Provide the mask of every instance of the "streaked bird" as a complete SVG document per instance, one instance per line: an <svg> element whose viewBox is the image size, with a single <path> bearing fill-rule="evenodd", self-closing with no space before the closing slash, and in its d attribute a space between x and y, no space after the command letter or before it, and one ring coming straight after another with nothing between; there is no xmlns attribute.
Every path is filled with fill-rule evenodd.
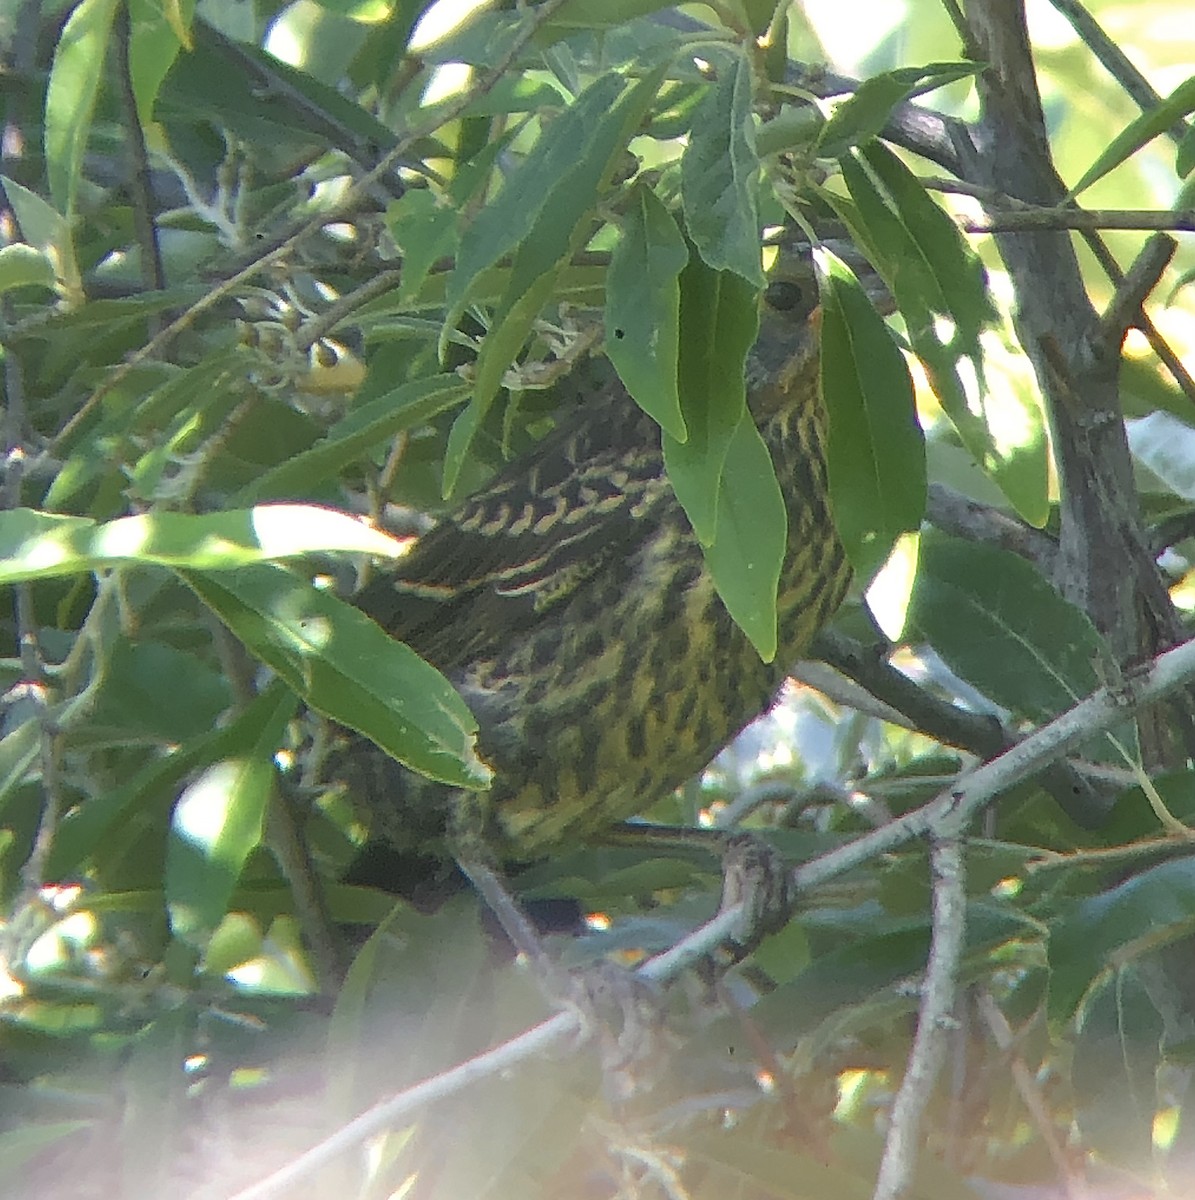
<svg viewBox="0 0 1195 1200"><path fill-rule="evenodd" d="M400 850L423 851L440 844L463 804L492 854L500 862L529 861L639 812L701 770L740 730L770 705L788 671L838 606L849 583L849 569L829 513L824 451L825 417L819 393L814 283L807 267L773 278L764 295L761 331L748 363L748 405L775 463L788 515L787 549L779 589L779 650L773 662L764 663L717 596L695 535L665 475L659 428L626 394L612 370L582 370L580 378L601 377L552 434L438 523L392 573L375 579L356 601L368 614L448 676L480 721L479 751L495 772L492 790L476 797L416 777L358 738L335 767L371 820L371 835Z"/></svg>

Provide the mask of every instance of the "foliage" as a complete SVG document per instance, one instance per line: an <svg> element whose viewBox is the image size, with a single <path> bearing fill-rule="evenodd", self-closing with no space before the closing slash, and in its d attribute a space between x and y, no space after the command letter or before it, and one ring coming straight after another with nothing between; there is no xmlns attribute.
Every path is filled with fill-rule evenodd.
<svg viewBox="0 0 1195 1200"><path fill-rule="evenodd" d="M468 896L428 913L345 877L362 837L350 802L323 773L340 725L364 733L415 771L484 789L472 715L444 678L351 607L355 584L568 412L570 378L602 345L630 394L660 425L668 470L728 607L765 658L775 652L776 485L745 429L743 371L765 278L760 233L844 227L886 281L898 314L882 321L830 240L818 248L831 504L859 583L821 652L844 673L824 697L803 684L691 786L645 813L681 825L736 810L791 863L812 864L959 786L959 776L1102 685L1124 688L1124 724L1032 779L1015 776L966 843L965 932L944 1042L952 1068L919 1095L926 1109L910 1196L964 1196L1111 1179L1183 1191L1191 1035L1191 724L1183 702L1133 712L1132 666L1186 636L1192 539L1190 381L1159 364L1188 314L1189 253L1137 295L1121 280L1145 233L1113 232L1069 275L1071 202L1182 210L1195 90L1179 77L1164 103L1098 74L1077 42L1035 48L1061 183L1014 187L991 140L1027 137L1035 112L1002 110L986 76L992 21L1016 30L1016 5L969 4L965 39L933 5L870 48L861 83L800 65L823 56L802 6L733 0L680 14L653 0L567 0L486 6L435 42L413 43L425 2L242 4L82 0L72 10L9 6L0 306L7 406L0 577L8 588L0 748L1 1164L17 1195L231 1195L335 1132L376 1101L512 1038L549 1012L526 972L502 961ZM902 1083L945 887L912 836L885 842L801 897L797 916L718 985L687 978L667 993L669 1030L634 1064L586 1052L524 1061L398 1116L295 1176L278 1195L872 1196L894 1092ZM703 849L571 846L517 877L525 898L568 897L612 920L605 932L551 941L568 963L667 950L717 908L717 863ZM1179 3L1094 5L1112 31ZM329 927L350 938L351 966L337 979ZM1118 375L1122 325L1153 323L1152 344L1134 330ZM959 230L980 222L977 195L1004 237ZM1139 48L1171 67L1141 20ZM926 162L958 179L940 196Z"/></svg>

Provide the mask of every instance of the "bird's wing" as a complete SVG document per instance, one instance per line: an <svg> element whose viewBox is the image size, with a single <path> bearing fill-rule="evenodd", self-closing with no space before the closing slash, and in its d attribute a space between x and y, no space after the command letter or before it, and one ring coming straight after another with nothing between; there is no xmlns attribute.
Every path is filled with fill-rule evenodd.
<svg viewBox="0 0 1195 1200"><path fill-rule="evenodd" d="M589 406L537 446L531 457L514 463L487 488L467 500L420 540L394 573L373 580L357 600L358 605L387 630L444 671L496 652L516 630L528 629L600 571L629 558L637 527L670 492L662 474L658 428L622 393Z"/></svg>

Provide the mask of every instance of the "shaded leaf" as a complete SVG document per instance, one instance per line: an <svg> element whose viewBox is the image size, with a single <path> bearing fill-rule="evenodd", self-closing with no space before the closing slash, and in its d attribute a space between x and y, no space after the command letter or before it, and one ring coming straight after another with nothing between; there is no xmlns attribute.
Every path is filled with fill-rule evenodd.
<svg viewBox="0 0 1195 1200"><path fill-rule="evenodd" d="M683 442L687 436L677 385L680 309L679 275L689 260L688 246L670 213L650 188L642 187L636 190L635 202L628 207L608 271L605 320L607 354L632 398L675 439Z"/></svg>
<svg viewBox="0 0 1195 1200"><path fill-rule="evenodd" d="M1050 973L1048 1010L1051 1021L1057 1025L1071 1020L1087 995L1114 970L1195 932L1195 860L1184 858L1160 864L1063 911L1052 924L1048 946Z"/></svg>
<svg viewBox="0 0 1195 1200"><path fill-rule="evenodd" d="M866 579L884 560L901 533L918 528L925 508L926 486L924 438L915 413L912 385L905 362L877 312L846 266L829 251L815 250L821 285L822 315L820 368L822 389L828 412L827 464L832 511L845 548L855 568Z"/></svg>
<svg viewBox="0 0 1195 1200"><path fill-rule="evenodd" d="M713 542L705 548L705 559L716 587L731 616L749 638L764 662L773 661L777 646L777 593L787 542L787 516L784 500L767 447L749 412L744 412L728 447L719 490L716 531Z"/></svg>
<svg viewBox="0 0 1195 1200"><path fill-rule="evenodd" d="M441 412L463 402L470 387L455 374L443 374L406 383L355 409L335 424L317 444L266 472L236 495L239 503L302 494L310 489L312 480L331 479L346 465L363 457L371 450L402 432L426 423Z"/></svg>
<svg viewBox="0 0 1195 1200"><path fill-rule="evenodd" d="M518 243L508 283L478 356L471 407L477 411L468 420L456 422L445 459L444 495L453 492L473 434L501 386L502 379L554 291L557 278L570 256L590 236L588 217L651 102L665 70L662 66L627 89L619 76L608 73L584 91L566 112L549 124L519 170L462 236L456 269L448 287L449 310L444 334L455 324L478 276L509 248Z"/></svg>
<svg viewBox="0 0 1195 1200"><path fill-rule="evenodd" d="M546 24L549 30L571 31L585 29L601 30L614 28L637 17L650 14L668 6L668 0L567 0Z"/></svg>
<svg viewBox="0 0 1195 1200"><path fill-rule="evenodd" d="M1101 637L1083 612L1062 598L1029 562L1010 552L933 533L922 538L920 566L911 608L911 621L953 670L1001 706L1038 721L1050 719L1100 685L1098 667L1108 653Z"/></svg>
<svg viewBox="0 0 1195 1200"><path fill-rule="evenodd" d="M736 55L720 69L718 79L695 112L688 144L681 161L682 195L686 220L686 231L706 263L714 269L732 271L760 289L764 283L759 244L760 224L757 195L758 159L755 148L751 67L745 55Z"/></svg>
<svg viewBox="0 0 1195 1200"><path fill-rule="evenodd" d="M401 281L399 287L400 296L408 301L417 294L437 260L454 252L456 239L457 211L454 205L442 201L430 188L409 190L388 205L385 218L387 227L403 255Z"/></svg>
<svg viewBox="0 0 1195 1200"><path fill-rule="evenodd" d="M745 362L759 329L758 290L734 272L713 270L693 255L680 277L680 350L678 376L683 418L689 437L682 443L665 432L662 437L665 466L674 489L703 547L715 539L723 464L746 405Z"/></svg>
<svg viewBox="0 0 1195 1200"><path fill-rule="evenodd" d="M588 147L597 130L604 124L625 86L621 77L609 72L588 87L544 129L520 166L506 180L496 197L484 207L462 235L454 272L449 283L446 327L453 326L471 296L479 276L527 239L546 205L563 194L562 181L569 180L585 165L585 158L578 164L578 147Z"/></svg>
<svg viewBox="0 0 1195 1200"><path fill-rule="evenodd" d="M193 773L224 759L246 755L252 751L257 732L290 694L276 681L241 709L237 721L190 738L169 755L149 762L129 780L94 797L68 814L57 832L46 867L48 879L77 873L90 856L103 852L108 832L133 811L144 811L164 796L174 794L180 783Z"/></svg>
<svg viewBox="0 0 1195 1200"><path fill-rule="evenodd" d="M823 127L818 142L818 152L822 157L837 158L850 147L882 132L893 110L904 101L983 70L983 65L968 62L928 64L920 67L900 68L872 76L862 82L853 94L838 106Z"/></svg>
<svg viewBox="0 0 1195 1200"><path fill-rule="evenodd" d="M881 271L904 317L912 347L925 366L931 385L967 448L1026 520L1040 527L1048 517L1048 448L1042 412L1032 399L1007 388L996 395L988 392L979 333L996 315L986 289L984 268L953 222L899 158L876 140L842 157L840 164L855 207L842 205L826 194Z"/></svg>

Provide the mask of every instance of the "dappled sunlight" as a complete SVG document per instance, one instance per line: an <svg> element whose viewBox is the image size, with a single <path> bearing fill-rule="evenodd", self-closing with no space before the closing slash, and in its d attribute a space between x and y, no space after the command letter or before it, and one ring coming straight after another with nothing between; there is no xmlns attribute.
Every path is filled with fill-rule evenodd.
<svg viewBox="0 0 1195 1200"><path fill-rule="evenodd" d="M869 585L865 594L868 608L882 631L894 642L899 640L904 632L908 607L915 582L920 540L919 532L909 532L900 536L885 562Z"/></svg>

